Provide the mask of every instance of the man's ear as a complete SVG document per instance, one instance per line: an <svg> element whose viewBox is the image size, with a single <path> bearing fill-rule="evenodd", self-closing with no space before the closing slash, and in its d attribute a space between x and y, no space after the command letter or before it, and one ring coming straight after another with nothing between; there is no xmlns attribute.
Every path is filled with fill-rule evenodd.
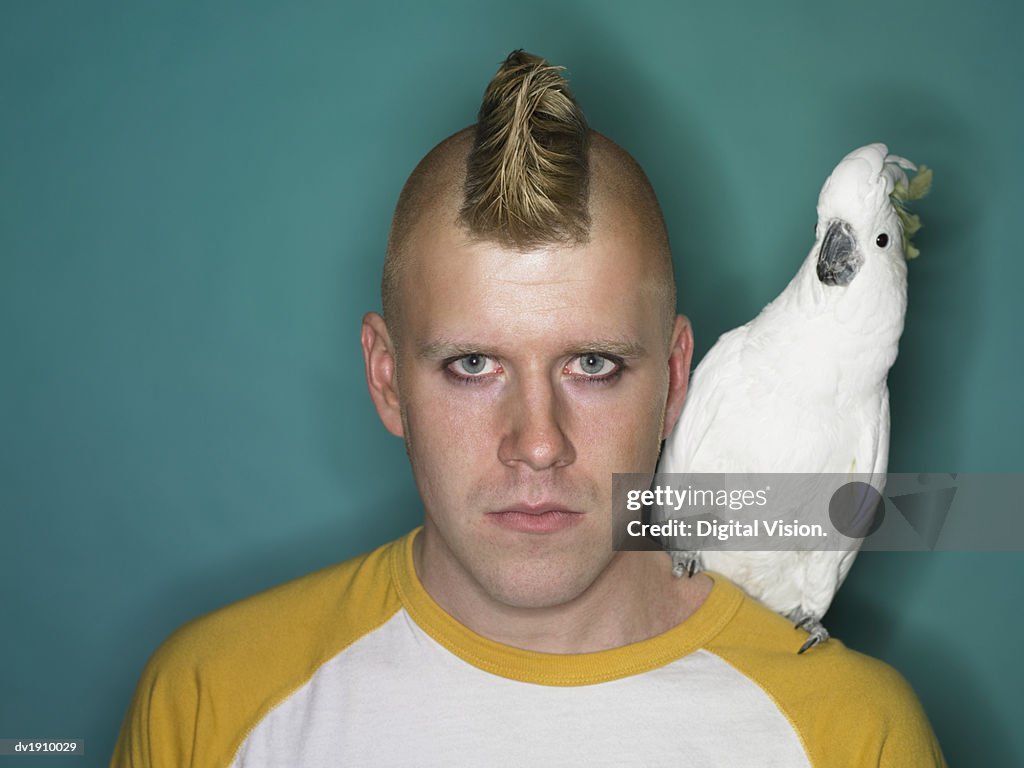
<svg viewBox="0 0 1024 768"><path fill-rule="evenodd" d="M368 388L380 418L389 432L400 437L404 436L396 372L396 356L385 321L380 315L374 312L369 312L362 318L361 339Z"/></svg>
<svg viewBox="0 0 1024 768"><path fill-rule="evenodd" d="M688 318L683 315L677 315L674 323L669 354L669 385L663 431L660 439L665 440L674 427L681 413L688 388L693 349L693 340L692 331Z"/></svg>

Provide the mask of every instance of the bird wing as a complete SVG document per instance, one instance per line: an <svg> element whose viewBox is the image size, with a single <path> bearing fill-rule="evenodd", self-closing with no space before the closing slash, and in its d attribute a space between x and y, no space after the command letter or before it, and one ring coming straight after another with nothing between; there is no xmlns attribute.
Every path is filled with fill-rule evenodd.
<svg viewBox="0 0 1024 768"><path fill-rule="evenodd" d="M723 334L704 357L693 374L680 419L666 441L659 465L659 473L678 473L700 471L715 471L704 466L708 447L705 443L712 434L712 425L719 426L725 416L730 420L741 418L736 411L738 382L742 378L741 359L749 328L746 324Z"/></svg>
<svg viewBox="0 0 1024 768"><path fill-rule="evenodd" d="M801 608L806 612L819 617L826 613L836 593L846 578L861 545L861 540L852 539L847 541L849 548L845 550L803 553L804 568L800 576L802 597ZM885 486L889 444L890 417L888 391L884 384L876 406L868 409L868 413L878 414L873 418L865 420L851 465L852 473L858 481L868 483L881 493Z"/></svg>

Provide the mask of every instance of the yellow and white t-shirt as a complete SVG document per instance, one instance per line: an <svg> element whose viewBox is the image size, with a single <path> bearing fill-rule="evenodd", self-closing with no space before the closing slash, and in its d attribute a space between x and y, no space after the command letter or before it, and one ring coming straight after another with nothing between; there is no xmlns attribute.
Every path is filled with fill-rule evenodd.
<svg viewBox="0 0 1024 768"><path fill-rule="evenodd" d="M707 600L682 624L649 640L603 652L569 655L535 653L491 642L460 625L430 598L415 575L412 556L414 532L367 555L313 573L199 618L176 631L152 656L141 678L111 763L114 768L252 768L256 766L743 766L944 766L934 735L912 690L898 673L882 663L848 649L834 639L800 657L795 654L805 636L719 575Z"/></svg>

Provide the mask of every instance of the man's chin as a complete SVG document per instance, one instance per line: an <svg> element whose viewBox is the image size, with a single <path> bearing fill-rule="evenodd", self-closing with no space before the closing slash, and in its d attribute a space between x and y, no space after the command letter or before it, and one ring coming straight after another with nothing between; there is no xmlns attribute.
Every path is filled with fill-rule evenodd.
<svg viewBox="0 0 1024 768"><path fill-rule="evenodd" d="M573 602L586 592L599 577L604 568L593 564L568 564L546 563L532 567L520 562L511 564L506 568L501 568L484 580L482 585L494 600L512 608L540 610L557 608Z"/></svg>

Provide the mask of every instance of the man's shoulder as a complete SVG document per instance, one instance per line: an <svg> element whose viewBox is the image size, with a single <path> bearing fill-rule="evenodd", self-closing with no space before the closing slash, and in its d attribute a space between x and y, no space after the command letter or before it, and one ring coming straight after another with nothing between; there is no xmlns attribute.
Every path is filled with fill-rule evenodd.
<svg viewBox="0 0 1024 768"><path fill-rule="evenodd" d="M828 754L875 760L887 757L886 766L906 757L905 765L942 765L942 758L928 719L910 683L889 664L854 650L834 638L801 654L796 653L808 635L785 619L744 594L731 621L707 648L756 683L775 703L800 734L815 765L834 764Z"/></svg>
<svg viewBox="0 0 1024 768"><path fill-rule="evenodd" d="M366 554L308 574L196 618L173 632L150 657L142 674L122 732L113 765L176 764L185 750L199 749L211 764L227 764L246 729L309 679L320 666L387 621L400 608L400 600L391 579L393 552L405 542L401 538ZM135 759L141 750L162 754L162 761ZM198 723L218 723L216 734L200 731ZM153 723L176 722L176 728L153 730Z"/></svg>
<svg viewBox="0 0 1024 768"><path fill-rule="evenodd" d="M192 664L215 664L225 656L255 648L260 643L267 643L274 652L298 641L314 644L343 641L354 634L358 635L387 618L388 609L395 610L389 599L391 588L389 574L391 548L401 543L391 542L373 551L301 576L213 611L188 622L171 634L154 655L155 659L169 661L186 660Z"/></svg>
<svg viewBox="0 0 1024 768"><path fill-rule="evenodd" d="M801 681L809 681L810 677L825 678L847 690L851 687L866 691L878 688L905 684L899 673L886 663L849 648L835 638L814 647L803 654L796 653L808 637L807 633L794 627L793 623L743 593L732 619L716 637L709 649L726 659L767 674L792 674ZM731 590L741 591L739 587L715 574L716 583Z"/></svg>

